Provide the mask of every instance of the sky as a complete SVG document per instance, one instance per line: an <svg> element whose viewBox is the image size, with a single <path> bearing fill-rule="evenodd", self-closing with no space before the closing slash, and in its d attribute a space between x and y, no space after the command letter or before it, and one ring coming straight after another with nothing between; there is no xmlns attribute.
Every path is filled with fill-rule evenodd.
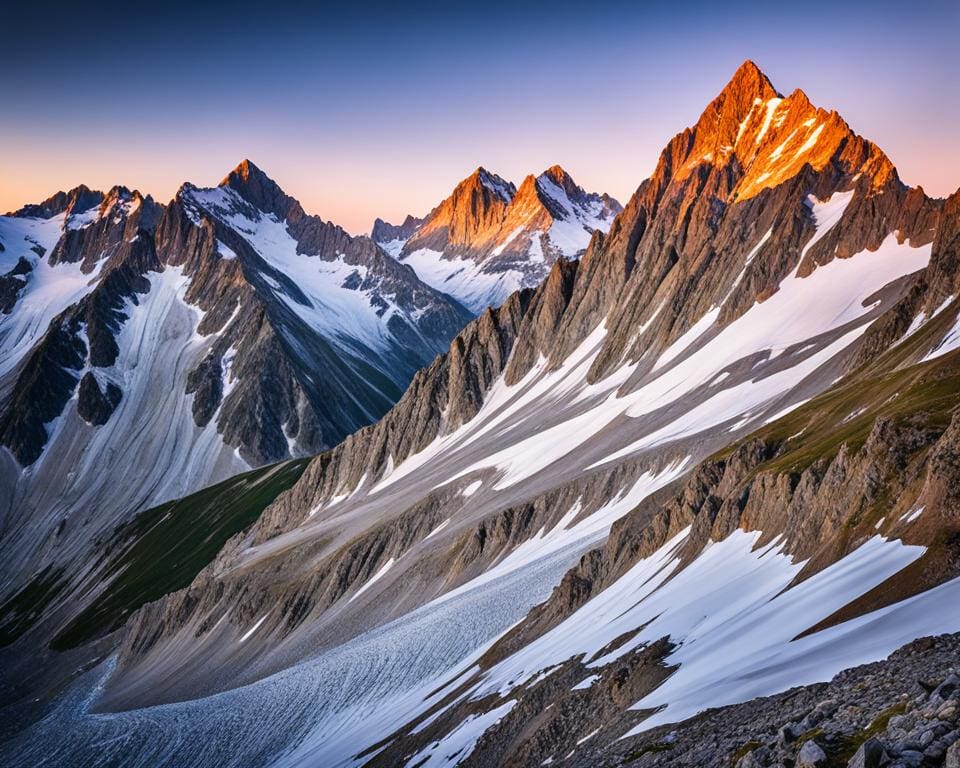
<svg viewBox="0 0 960 768"><path fill-rule="evenodd" d="M560 163L582 187L626 200L653 169L665 143L695 119L745 58L753 59L783 94L801 87L816 105L836 109L854 129L887 151L905 182L942 197L960 187L960 2L947 1L811 3L579 2L337 3L238 2L200 7L182 0L79 3L19 3L4 10L0 73L0 211L11 210L82 183L101 190L120 183L167 202L183 181L213 186L245 157L252 160L311 212L357 233L368 233L375 216L391 221L426 213L479 165L514 181Z"/></svg>

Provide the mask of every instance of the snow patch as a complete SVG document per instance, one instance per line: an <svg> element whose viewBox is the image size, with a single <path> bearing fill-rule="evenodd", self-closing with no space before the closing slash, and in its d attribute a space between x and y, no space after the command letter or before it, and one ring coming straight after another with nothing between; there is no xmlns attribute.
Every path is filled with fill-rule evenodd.
<svg viewBox="0 0 960 768"><path fill-rule="evenodd" d="M269 611L268 613L261 617L247 632L243 634L239 640L241 644L251 637L264 622L269 615Z"/></svg>
<svg viewBox="0 0 960 768"><path fill-rule="evenodd" d="M601 679L601 676L597 674L593 674L588 676L570 689L573 690L583 690L588 689Z"/></svg>
<svg viewBox="0 0 960 768"><path fill-rule="evenodd" d="M384 576L393 566L396 558L392 557L360 588L354 594L348 601L348 603L352 602L359 597Z"/></svg>
<svg viewBox="0 0 960 768"><path fill-rule="evenodd" d="M959 314L954 324L939 343L922 358L921 362L926 362L940 357L960 348L960 316Z"/></svg>
<svg viewBox="0 0 960 768"><path fill-rule="evenodd" d="M462 489L460 492L462 496L467 497L472 496L482 485L482 481L478 480L473 482L472 482Z"/></svg>
<svg viewBox="0 0 960 768"><path fill-rule="evenodd" d="M470 715L452 731L441 739L420 751L407 761L406 768L432 768L436 766L445 766L458 765L467 759L472 752L480 738L487 730L501 721L516 706L517 700L511 700L486 713Z"/></svg>

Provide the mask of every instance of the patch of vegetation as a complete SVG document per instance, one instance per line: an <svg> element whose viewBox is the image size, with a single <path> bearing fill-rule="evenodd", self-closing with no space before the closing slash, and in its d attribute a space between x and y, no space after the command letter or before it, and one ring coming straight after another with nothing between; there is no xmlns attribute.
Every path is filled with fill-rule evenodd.
<svg viewBox="0 0 960 768"><path fill-rule="evenodd" d="M674 743L654 742L643 746L627 755L626 760L629 763L637 760L648 753L657 753L664 752L674 749Z"/></svg>
<svg viewBox="0 0 960 768"><path fill-rule="evenodd" d="M117 530L105 548L104 565L98 584L110 582L90 605L54 638L50 647L56 650L65 650L106 634L121 626L127 616L143 605L189 585L199 572L212 561L228 539L252 525L270 503L297 481L309 463L309 459L300 459L253 470L178 500L147 510Z"/></svg>
<svg viewBox="0 0 960 768"><path fill-rule="evenodd" d="M834 743L828 753L828 761L825 768L844 768L862 744L886 730L890 720L896 715L903 714L906 710L906 702L901 702L881 712L871 723L868 727L860 731L844 736Z"/></svg>
<svg viewBox="0 0 960 768"><path fill-rule="evenodd" d="M823 736L823 729L818 727L809 730L800 735L795 739L796 743L801 745L807 741L814 741Z"/></svg>
<svg viewBox="0 0 960 768"><path fill-rule="evenodd" d="M762 746L762 742L755 740L750 740L744 744L734 752L731 758L731 762L734 766L741 759L749 753Z"/></svg>
<svg viewBox="0 0 960 768"><path fill-rule="evenodd" d="M45 609L62 590L64 586L61 570L55 570L48 566L20 590L0 606L0 647L10 645L29 629L40 617Z"/></svg>
<svg viewBox="0 0 960 768"><path fill-rule="evenodd" d="M834 458L845 443L850 451L857 451L864 445L877 419L883 417L899 420L906 418L919 419L919 426L943 432L949 424L952 414L960 404L960 355L949 355L931 362L874 376L854 375L783 417L717 453L713 458L726 459L744 442L758 438L782 447L777 456L756 468L755 472L799 473L821 460Z"/></svg>

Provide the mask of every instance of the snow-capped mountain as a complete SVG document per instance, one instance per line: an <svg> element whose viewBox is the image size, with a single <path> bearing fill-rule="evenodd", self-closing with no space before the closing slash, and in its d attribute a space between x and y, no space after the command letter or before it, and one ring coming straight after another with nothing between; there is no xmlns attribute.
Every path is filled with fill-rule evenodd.
<svg viewBox="0 0 960 768"><path fill-rule="evenodd" d="M457 185L452 194L422 220L408 216L402 225L395 226L377 219L371 236L386 250L414 268L420 278L432 286L451 295L477 314L489 306L498 306L515 290L540 284L557 258L577 258L585 251L594 232L606 232L622 206L606 194L585 193L561 167L555 165L538 176L527 176L519 188L481 167Z"/></svg>
<svg viewBox="0 0 960 768"><path fill-rule="evenodd" d="M14 589L43 567L64 568L67 561L84 561L92 542L141 509L178 497L264 463L317 453L381 416L399 398L415 372L441 352L470 316L462 306L421 282L367 238L353 238L337 226L309 215L253 164L245 161L212 190L185 184L168 206L118 186L105 195L82 187L0 219L2 310L0 323L0 485L5 553L4 588Z"/></svg>
<svg viewBox="0 0 960 768"><path fill-rule="evenodd" d="M746 61L701 116L666 145L654 173L578 260L556 259L537 288L519 290L469 323L382 418L311 461L297 481L198 572L190 585L139 607L122 630L115 664L95 669L39 723L8 744L9 763L25 766L51 756L68 733L72 758L89 764L456 765L618 765L645 757L642 732L721 706L825 679L846 667L881 658L917 636L960 631L960 459L960 192L943 202L903 185L885 153L798 91L782 98L755 64ZM470 189L475 216L452 215L431 235L423 222L399 252L435 236L433 251L466 232L497 229L521 193L486 173ZM729 765L740 758L731 751L703 764ZM227 219L222 194L205 204ZM59 662L73 670L86 645Z"/></svg>

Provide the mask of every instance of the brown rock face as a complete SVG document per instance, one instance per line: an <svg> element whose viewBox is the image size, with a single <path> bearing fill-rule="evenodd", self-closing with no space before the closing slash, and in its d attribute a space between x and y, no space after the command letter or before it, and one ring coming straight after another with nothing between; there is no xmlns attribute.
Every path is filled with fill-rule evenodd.
<svg viewBox="0 0 960 768"><path fill-rule="evenodd" d="M404 247L404 254L423 248L440 251L447 255L480 255L489 249L500 230L511 202L516 192L514 185L481 167L457 185L452 194L428 215L422 225Z"/></svg>

